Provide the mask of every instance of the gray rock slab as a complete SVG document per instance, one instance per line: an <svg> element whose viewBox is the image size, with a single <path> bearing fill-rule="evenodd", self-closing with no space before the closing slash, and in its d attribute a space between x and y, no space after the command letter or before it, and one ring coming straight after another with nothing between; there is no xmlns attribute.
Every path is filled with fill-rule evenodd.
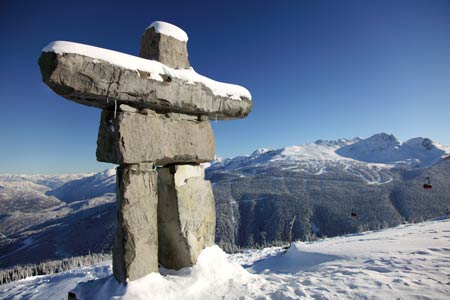
<svg viewBox="0 0 450 300"><path fill-rule="evenodd" d="M120 283L126 283L127 279L131 281L142 277L152 272L158 272L158 253L157 208L157 172L152 168L153 164L144 164L140 165L133 165L117 168L117 223L116 232L113 250L113 270L114 276Z"/></svg>
<svg viewBox="0 0 450 300"><path fill-rule="evenodd" d="M191 266L195 264L199 255L204 248L214 244L216 219L215 216L215 206L211 183L203 179L203 173L200 166L182 165L173 166L158 169L158 226L159 246L158 251L159 263L166 268L175 269L179 269Z"/></svg>
<svg viewBox="0 0 450 300"><path fill-rule="evenodd" d="M189 68L190 66L188 59L187 43L167 35L155 32L155 28L151 27L146 29L141 38L141 43L139 56L146 59L155 60L176 69L181 68Z"/></svg>
<svg viewBox="0 0 450 300"><path fill-rule="evenodd" d="M180 79L163 75L164 81L160 81L150 78L148 72L129 69L112 64L106 61L78 54L67 53L43 52L39 59L39 63L43 81L56 93L67 99L86 105L106 109L112 109L121 104L126 104L138 109L149 108L161 112L176 112L195 115L206 115L212 119L237 119L246 117L252 109L252 101L244 97L240 100L214 95L211 89L202 83L189 83Z"/></svg>
<svg viewBox="0 0 450 300"><path fill-rule="evenodd" d="M215 149L214 135L209 121L196 121L188 119L184 119L182 114L177 116L160 114L147 110L147 115L137 113L104 111L102 112L97 143L97 161L119 164L131 164L145 162L154 162L158 165L163 165L175 163L194 163L207 162L214 159Z"/></svg>

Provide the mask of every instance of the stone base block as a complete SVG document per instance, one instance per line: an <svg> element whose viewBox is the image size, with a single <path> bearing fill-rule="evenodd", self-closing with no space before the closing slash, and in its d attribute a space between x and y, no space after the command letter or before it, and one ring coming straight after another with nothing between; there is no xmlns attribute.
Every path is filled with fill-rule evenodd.
<svg viewBox="0 0 450 300"><path fill-rule="evenodd" d="M178 165L158 169L158 227L159 245L158 249L159 263L166 268L177 269L194 265L200 252L206 247L214 244L215 230L215 204L212 190L211 183L203 178L204 173L202 167L198 166L184 165Z"/></svg>
<svg viewBox="0 0 450 300"><path fill-rule="evenodd" d="M147 115L128 112L117 112L114 118L114 112L106 111L102 112L97 143L97 160L118 164L133 164L143 162L154 162L158 165L163 165L175 163L197 163L210 161L214 159L215 149L215 144L213 132L209 122L192 120L192 117L179 114L160 114L147 110Z"/></svg>
<svg viewBox="0 0 450 300"><path fill-rule="evenodd" d="M121 166L117 168L117 225L113 251L113 270L114 276L120 283L126 283L127 279L132 281L144 276L152 272L158 272L158 242L157 219L157 173L151 164L142 164L138 165L130 165L125 167Z"/></svg>

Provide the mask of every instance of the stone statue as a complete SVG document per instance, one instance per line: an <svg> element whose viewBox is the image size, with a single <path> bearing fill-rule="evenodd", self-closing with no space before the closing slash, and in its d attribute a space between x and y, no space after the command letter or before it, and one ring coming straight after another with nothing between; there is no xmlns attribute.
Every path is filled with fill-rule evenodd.
<svg viewBox="0 0 450 300"><path fill-rule="evenodd" d="M76 43L57 41L44 48L39 60L43 81L56 93L69 100L102 109L97 145L97 160L117 164L117 224L113 252L113 270L115 278L122 283L142 277L158 270L158 263L167 268L178 269L194 265L202 249L214 244L215 230L215 206L211 183L204 179L204 170L200 164L214 159L215 143L209 119L221 120L243 118L250 113L252 106L251 95L244 87L218 82L198 74L189 66L186 33L176 26L163 22L154 22L145 31L141 40L140 58L114 51Z"/></svg>

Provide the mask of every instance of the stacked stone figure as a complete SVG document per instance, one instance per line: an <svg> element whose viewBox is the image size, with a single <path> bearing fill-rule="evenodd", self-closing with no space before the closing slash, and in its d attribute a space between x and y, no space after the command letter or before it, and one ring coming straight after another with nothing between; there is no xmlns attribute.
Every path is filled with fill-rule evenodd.
<svg viewBox="0 0 450 300"><path fill-rule="evenodd" d="M39 60L43 81L58 94L72 101L102 109L97 145L97 160L117 164L117 225L113 253L113 273L118 281L124 283L158 271L158 263L167 268L176 269L192 266L203 248L214 244L215 226L215 206L211 184L204 179L204 170L200 164L214 159L215 145L213 133L208 119L235 119L247 116L252 106L250 93L242 87L217 82L197 74L190 67L187 50L187 36L181 29L163 22L155 22L144 32L141 42L140 58L113 51L80 44L65 42L55 42L44 48Z"/></svg>

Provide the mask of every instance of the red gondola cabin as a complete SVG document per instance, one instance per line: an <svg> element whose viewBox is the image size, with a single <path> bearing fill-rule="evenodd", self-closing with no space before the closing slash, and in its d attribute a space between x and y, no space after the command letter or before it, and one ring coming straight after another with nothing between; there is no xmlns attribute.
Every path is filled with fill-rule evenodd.
<svg viewBox="0 0 450 300"><path fill-rule="evenodd" d="M426 189L432 189L432 185L431 182L430 177L426 177L425 179L425 183L423 184L423 188Z"/></svg>

